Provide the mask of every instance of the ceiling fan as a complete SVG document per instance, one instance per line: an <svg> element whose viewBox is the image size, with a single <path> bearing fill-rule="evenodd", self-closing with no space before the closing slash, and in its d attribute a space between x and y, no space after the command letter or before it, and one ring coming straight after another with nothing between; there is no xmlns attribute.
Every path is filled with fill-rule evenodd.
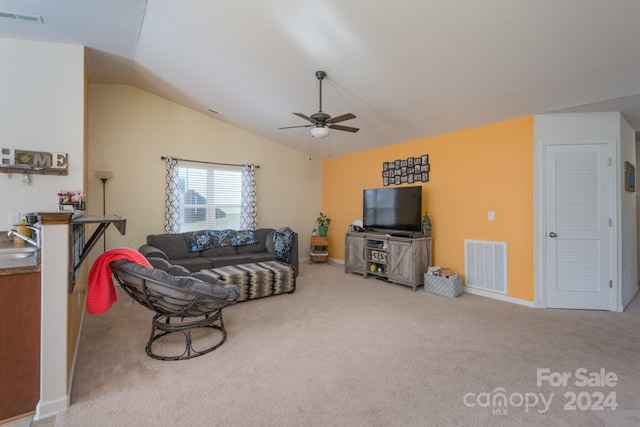
<svg viewBox="0 0 640 427"><path fill-rule="evenodd" d="M333 118L328 114L322 111L322 80L328 75L323 71L316 71L316 76L319 81L319 111L310 116L300 113L294 112L293 114L310 122L312 124L305 125L282 127L278 129L285 129L307 127L311 127L311 133L313 137L322 138L328 136L331 128L332 129L356 133L358 128L340 125L335 124L337 123L356 118L354 114L350 113L344 114Z"/></svg>

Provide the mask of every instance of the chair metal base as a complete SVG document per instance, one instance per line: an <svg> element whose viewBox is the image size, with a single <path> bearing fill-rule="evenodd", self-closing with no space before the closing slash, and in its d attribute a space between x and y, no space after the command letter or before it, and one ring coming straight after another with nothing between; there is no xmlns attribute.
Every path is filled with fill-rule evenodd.
<svg viewBox="0 0 640 427"><path fill-rule="evenodd" d="M146 353L151 357L158 360L172 361L177 360L184 360L200 356L208 353L218 348L225 342L227 335L223 322L221 310L217 310L202 317L190 321L186 321L182 318L170 316L160 313L156 313L152 321L152 329L150 338L146 346ZM174 356L166 356L153 351L153 344L159 339L170 334L183 333L185 341L185 348L181 355ZM193 346L191 332L198 328L207 328L218 330L222 333L221 339L202 350L196 350Z"/></svg>

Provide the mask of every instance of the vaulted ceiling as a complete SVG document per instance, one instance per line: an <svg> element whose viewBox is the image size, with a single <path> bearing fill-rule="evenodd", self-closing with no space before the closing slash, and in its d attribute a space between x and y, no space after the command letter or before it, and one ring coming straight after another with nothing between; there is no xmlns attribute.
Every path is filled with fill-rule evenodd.
<svg viewBox="0 0 640 427"><path fill-rule="evenodd" d="M116 83L129 84L306 153L311 144L331 146L322 154L336 156L532 114L577 111L621 111L635 130L640 130L640 3L636 0L403 0L397 1L363 0L0 0L0 37L86 45L90 83ZM278 129L282 127L310 124L293 111L309 116L319 110L317 69L328 72L323 84L323 111L334 117L350 112L357 117L340 124L360 128L358 133L333 130L327 139L310 138L309 128Z"/></svg>

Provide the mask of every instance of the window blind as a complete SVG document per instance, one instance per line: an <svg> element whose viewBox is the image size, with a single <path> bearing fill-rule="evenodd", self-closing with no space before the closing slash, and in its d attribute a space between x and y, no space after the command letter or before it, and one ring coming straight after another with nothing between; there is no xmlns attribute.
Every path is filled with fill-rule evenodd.
<svg viewBox="0 0 640 427"><path fill-rule="evenodd" d="M182 232L206 229L240 229L240 221L242 185L242 167L224 166L180 165L178 169L180 196L180 228Z"/></svg>

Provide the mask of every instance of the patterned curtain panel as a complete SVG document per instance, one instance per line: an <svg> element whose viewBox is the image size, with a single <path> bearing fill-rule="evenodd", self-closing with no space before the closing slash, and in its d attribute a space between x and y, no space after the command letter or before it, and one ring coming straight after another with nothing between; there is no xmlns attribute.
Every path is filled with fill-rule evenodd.
<svg viewBox="0 0 640 427"><path fill-rule="evenodd" d="M257 211L256 194L255 171L255 166L252 164L244 164L242 171L242 185L241 206L240 229L245 230L255 230L257 226Z"/></svg>
<svg viewBox="0 0 640 427"><path fill-rule="evenodd" d="M168 156L166 158L166 184L165 193L166 197L165 202L165 222L164 229L165 233L176 233L180 232L179 199L180 192L179 194L178 159Z"/></svg>

